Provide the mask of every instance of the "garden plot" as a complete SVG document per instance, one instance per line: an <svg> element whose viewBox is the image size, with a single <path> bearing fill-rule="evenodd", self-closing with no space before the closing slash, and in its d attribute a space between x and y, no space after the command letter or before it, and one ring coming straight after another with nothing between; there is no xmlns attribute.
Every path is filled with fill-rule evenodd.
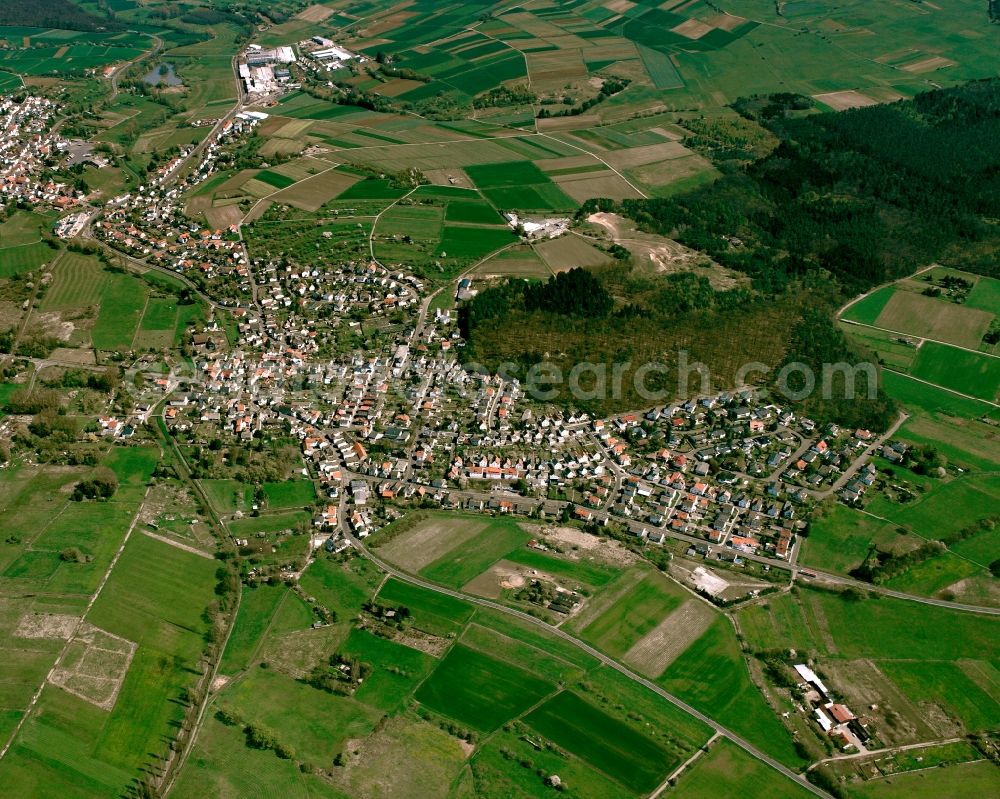
<svg viewBox="0 0 1000 799"><path fill-rule="evenodd" d="M80 617L64 614L30 613L21 618L14 632L14 637L29 639L55 639L68 640L80 622Z"/></svg>
<svg viewBox="0 0 1000 799"><path fill-rule="evenodd" d="M138 645L133 642L84 622L60 662L49 675L49 682L82 699L104 710L110 711L114 706Z"/></svg>

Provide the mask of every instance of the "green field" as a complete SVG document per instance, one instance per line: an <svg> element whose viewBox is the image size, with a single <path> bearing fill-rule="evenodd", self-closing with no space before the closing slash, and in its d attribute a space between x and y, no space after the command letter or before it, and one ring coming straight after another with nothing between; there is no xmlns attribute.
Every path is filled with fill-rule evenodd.
<svg viewBox="0 0 1000 799"><path fill-rule="evenodd" d="M201 616L213 595L215 564L135 533L129 541L95 605L87 617L88 623L138 644L113 708L108 712L54 686L44 690L34 715L22 730L9 756L0 767L0 779L7 790L22 795L40 795L58 786L64 796L83 797L117 795L167 751L166 742L184 712L178 696L193 683L206 625ZM89 668L102 664L99 658ZM78 690L92 690L85 684Z"/></svg>
<svg viewBox="0 0 1000 799"><path fill-rule="evenodd" d="M350 618L375 591L381 580L382 574L366 560L354 560L346 564L341 564L331 560L320 558L313 561L300 579L300 583L305 590L344 619Z"/></svg>
<svg viewBox="0 0 1000 799"><path fill-rule="evenodd" d="M960 666L953 662L920 662L900 661L882 664L882 671L910 698L919 704L934 703L944 707L946 711L960 719L965 728L971 731L991 729L1000 721L1000 703L970 678Z"/></svg>
<svg viewBox="0 0 1000 799"><path fill-rule="evenodd" d="M969 293L964 304L968 307L984 310L995 314L1000 315L1000 279L979 276Z"/></svg>
<svg viewBox="0 0 1000 799"><path fill-rule="evenodd" d="M223 674L231 674L249 666L254 653L261 642L268 626L287 590L286 586L275 586L268 584L261 584L255 587L244 588L241 598L239 611L218 669Z"/></svg>
<svg viewBox="0 0 1000 799"><path fill-rule="evenodd" d="M979 577L986 581L991 579L985 568L986 564L973 563L950 552L943 554L924 561L885 583L887 587L907 593L926 596L945 595L938 593L955 586L968 586L967 578ZM988 599L986 604L993 604Z"/></svg>
<svg viewBox="0 0 1000 799"><path fill-rule="evenodd" d="M653 629L672 611L679 607L686 597L685 592L658 573L650 570L644 572L638 582L633 572L625 572L605 588L605 595L616 594L616 600L599 615L580 629L581 636L603 650L619 657L625 654L632 645ZM624 594L620 594L619 585L626 588ZM600 596L594 601L601 602Z"/></svg>
<svg viewBox="0 0 1000 799"><path fill-rule="evenodd" d="M377 596L377 602L392 607L405 606L411 611L414 627L432 634L445 636L457 634L473 615L473 609L467 604L455 599L420 588L390 577L382 587Z"/></svg>
<svg viewBox="0 0 1000 799"><path fill-rule="evenodd" d="M877 319L897 289L893 284L874 291L865 298L854 303L846 312L842 314L841 318L870 325L874 325Z"/></svg>
<svg viewBox="0 0 1000 799"><path fill-rule="evenodd" d="M968 398L961 397L937 387L920 383L901 374L883 371L880 377L883 389L891 396L908 408L915 409L932 414L942 414L973 419L986 415L996 417L1000 416L1000 412L981 402Z"/></svg>
<svg viewBox="0 0 1000 799"><path fill-rule="evenodd" d="M997 782L996 766L988 761L982 760L975 763L962 764L944 768L930 768L910 773L894 775L887 779L872 780L852 789L852 795L862 799L910 799L927 796L946 796L950 799L981 799L996 792Z"/></svg>
<svg viewBox="0 0 1000 799"><path fill-rule="evenodd" d="M432 581L455 588L460 588L515 548L523 546L531 538L514 521L507 519L498 519L457 551L449 552L419 571L420 575Z"/></svg>
<svg viewBox="0 0 1000 799"><path fill-rule="evenodd" d="M837 594L815 590L801 590L801 599L791 596L768 599L768 608L752 607L740 613L741 625L747 639L760 648L788 647L830 655L833 648L840 657L896 660L937 660L980 659L985 655L992 658L991 642L1000 626L996 619L888 598L853 602ZM822 622L829 628L829 637L817 635Z"/></svg>
<svg viewBox="0 0 1000 799"><path fill-rule="evenodd" d="M428 680L423 683L415 694L417 700L432 710L454 719L474 729L486 732L494 730L534 705L553 689L552 685L515 666L501 662L483 653L457 644L446 656Z"/></svg>
<svg viewBox="0 0 1000 799"><path fill-rule="evenodd" d="M678 763L651 740L628 725L610 716L572 692L563 691L534 710L525 717L525 722L545 737L577 756L585 760L634 791L645 793L655 788Z"/></svg>
<svg viewBox="0 0 1000 799"><path fill-rule="evenodd" d="M227 479L199 479L198 484L206 495L214 510L220 514L229 514L241 510L248 510L251 506L253 497L251 489L235 480Z"/></svg>
<svg viewBox="0 0 1000 799"><path fill-rule="evenodd" d="M771 756L790 766L800 766L802 761L793 746L791 738L776 714L750 679L747 667L743 660L732 624L728 618L721 616L700 637L671 664L657 682L702 712L742 735Z"/></svg>
<svg viewBox="0 0 1000 799"><path fill-rule="evenodd" d="M95 348L103 350L130 350L144 309L148 289L142 281L128 275L116 274L108 274L103 283L100 294L100 310L92 331L92 339Z"/></svg>
<svg viewBox="0 0 1000 799"><path fill-rule="evenodd" d="M262 170L256 174L255 178L264 182L278 189L282 189L292 185L296 182L294 178L288 176L272 170Z"/></svg>
<svg viewBox="0 0 1000 799"><path fill-rule="evenodd" d="M250 796L281 796L287 799L347 799L348 795L331 786L321 776L302 773L294 760L279 759L270 751L252 749L246 746L246 737L239 726L226 726L213 715L209 714L200 733L191 757L182 772L171 794L179 799L203 799L208 796L233 799Z"/></svg>
<svg viewBox="0 0 1000 799"><path fill-rule="evenodd" d="M375 635L364 630L354 629L339 650L347 657L356 657L363 662L372 664L374 669L354 695L357 700L388 713L398 711L413 691L438 663L435 659L420 651Z"/></svg>
<svg viewBox="0 0 1000 799"><path fill-rule="evenodd" d="M946 481L935 481L928 484L928 489L920 494L917 499L905 504L892 502L882 496L878 496L868 503L867 509L898 524L907 526L928 538L940 538L965 526L995 514L1000 500L1000 475L988 475L968 474Z"/></svg>
<svg viewBox="0 0 1000 799"><path fill-rule="evenodd" d="M315 484L308 480L290 480L285 482L275 483L264 483L263 488L267 498L268 507L273 509L299 507L310 505L316 500Z"/></svg>
<svg viewBox="0 0 1000 799"><path fill-rule="evenodd" d="M438 251L441 255L467 263L476 261L498 249L516 243L518 238L507 227L469 227L454 225L445 225Z"/></svg>
<svg viewBox="0 0 1000 799"><path fill-rule="evenodd" d="M912 372L915 377L967 395L995 402L1000 391L1000 358L968 351L928 341L920 347Z"/></svg>
<svg viewBox="0 0 1000 799"><path fill-rule="evenodd" d="M821 569L845 574L862 563L872 545L876 545L885 550L907 549L916 546L919 542L901 535L896 530L897 524L868 516L855 509L836 502L828 507L810 521L809 535L802 544L801 561Z"/></svg>
<svg viewBox="0 0 1000 799"><path fill-rule="evenodd" d="M22 273L31 271L46 263L51 263L59 252L43 242L36 242L14 246L6 246L0 249L0 278L8 278Z"/></svg>
<svg viewBox="0 0 1000 799"><path fill-rule="evenodd" d="M500 209L543 210L572 209L577 204L568 197L531 161L508 161L506 162L465 166L466 172L475 184L492 203Z"/></svg>
<svg viewBox="0 0 1000 799"><path fill-rule="evenodd" d="M255 669L224 693L219 703L238 718L261 725L274 731L276 738L295 752L296 759L316 765L328 765L341 749L346 739L364 737L373 729L381 713L349 697L335 695L312 687L274 669Z"/></svg>
<svg viewBox="0 0 1000 799"><path fill-rule="evenodd" d="M962 613L891 598L854 599L829 591L802 588L792 594L769 598L765 604L746 608L738 613L740 628L751 651L791 648L810 657L824 669L833 690L843 693L852 704L889 705L919 740L930 740L995 725L999 707L996 698L998 664L993 643L1000 623L993 617ZM891 736L900 723L888 715L876 718L876 724ZM888 711L874 710L876 716Z"/></svg>
<svg viewBox="0 0 1000 799"><path fill-rule="evenodd" d="M715 799L719 797L738 796L742 799L806 799L813 794L750 756L741 749L727 740L723 739L716 742L707 753L680 777L677 787L671 794L684 799Z"/></svg>
<svg viewBox="0 0 1000 799"><path fill-rule="evenodd" d="M288 529L296 529L300 524L308 522L311 518L311 514L304 511L284 511L276 513L263 515L256 517L248 517L230 522L229 527L234 535L246 536L259 532L270 532Z"/></svg>
<svg viewBox="0 0 1000 799"><path fill-rule="evenodd" d="M604 564L566 558L548 554L533 549L519 548L507 554L505 559L517 563L557 576L595 587L604 586L617 576L618 570Z"/></svg>
<svg viewBox="0 0 1000 799"><path fill-rule="evenodd" d="M447 222L481 224L503 224L504 220L493 208L486 203L466 200L454 200L447 203L445 218Z"/></svg>

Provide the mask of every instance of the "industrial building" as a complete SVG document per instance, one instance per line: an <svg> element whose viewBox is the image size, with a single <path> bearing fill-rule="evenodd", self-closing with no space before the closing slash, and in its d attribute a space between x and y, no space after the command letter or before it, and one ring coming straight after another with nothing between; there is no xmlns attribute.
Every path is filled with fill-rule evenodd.
<svg viewBox="0 0 1000 799"><path fill-rule="evenodd" d="M296 57L293 48L289 46L283 46L272 49L265 49L253 46L250 46L246 53L246 64L251 67L268 65L276 63L286 64L296 62Z"/></svg>

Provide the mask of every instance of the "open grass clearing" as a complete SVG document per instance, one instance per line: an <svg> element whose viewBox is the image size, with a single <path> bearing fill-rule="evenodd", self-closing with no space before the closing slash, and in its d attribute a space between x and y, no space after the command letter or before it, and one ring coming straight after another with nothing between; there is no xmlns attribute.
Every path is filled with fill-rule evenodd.
<svg viewBox="0 0 1000 799"><path fill-rule="evenodd" d="M241 799L252 796L281 796L287 799L346 799L347 795L332 786L320 776L301 773L295 761L279 759L272 751L247 748L245 735L239 726L227 726L210 713L206 718L192 752L171 793L179 799L202 799L209 796L219 799Z"/></svg>
<svg viewBox="0 0 1000 799"><path fill-rule="evenodd" d="M412 623L416 628L433 635L445 636L458 634L473 614L473 608L467 603L390 578L383 585L375 599L380 603L391 607L405 606L410 610Z"/></svg>
<svg viewBox="0 0 1000 799"><path fill-rule="evenodd" d="M623 660L642 674L651 677L659 677L671 663L706 631L716 616L712 608L699 598L690 598L664 618L658 625L633 644L623 656Z"/></svg>
<svg viewBox="0 0 1000 799"><path fill-rule="evenodd" d="M570 234L540 242L534 245L534 250L544 261L554 273L565 271L577 267L589 267L609 264L612 260L611 256L592 245L579 236Z"/></svg>
<svg viewBox="0 0 1000 799"><path fill-rule="evenodd" d="M219 697L218 704L246 723L256 723L273 731L276 739L292 749L297 759L318 766L329 765L348 739L364 738L373 730L381 714L376 710L349 697L340 696L317 689L272 669L254 669L246 678L230 685Z"/></svg>
<svg viewBox="0 0 1000 799"><path fill-rule="evenodd" d="M242 594L239 611L220 663L219 670L222 674L231 675L251 665L251 658L262 640L265 632L280 602L287 591L287 587L263 583L253 587L245 587Z"/></svg>
<svg viewBox="0 0 1000 799"><path fill-rule="evenodd" d="M876 321L897 290L895 285L883 287L872 292L862 299L855 302L842 314L841 318L869 325L874 325Z"/></svg>
<svg viewBox="0 0 1000 799"><path fill-rule="evenodd" d="M1000 358L980 354L928 341L921 345L911 371L914 377L971 396L995 402L1000 394Z"/></svg>
<svg viewBox="0 0 1000 799"><path fill-rule="evenodd" d="M528 246L518 245L499 252L485 260L474 269L473 274L486 278L490 276L509 276L515 278L547 278L553 274L552 269Z"/></svg>
<svg viewBox="0 0 1000 799"><path fill-rule="evenodd" d="M970 678L957 663L932 661L928 662L899 661L881 663L881 670L917 705L938 704L948 713L958 718L965 729L971 731L990 729L1000 722L1000 705L997 700Z"/></svg>
<svg viewBox="0 0 1000 799"><path fill-rule="evenodd" d="M266 496L268 508L279 509L309 506L316 502L316 492L314 483L310 480L297 479L280 482L268 482L263 484L263 489Z"/></svg>
<svg viewBox="0 0 1000 799"><path fill-rule="evenodd" d="M358 182L358 178L340 171L330 170L298 182L272 195L271 200L289 205L304 210L312 212L317 210L325 203L341 194L347 189Z"/></svg>
<svg viewBox="0 0 1000 799"><path fill-rule="evenodd" d="M926 796L947 796L951 799L980 799L995 792L997 785L996 765L982 760L977 762L954 765L943 768L929 768L914 772L893 775L889 778L873 780L852 787L852 794L860 799L909 799Z"/></svg>
<svg viewBox="0 0 1000 799"><path fill-rule="evenodd" d="M917 547L922 542L914 536L901 535L896 529L899 525L891 521L884 521L839 503L824 507L810 522L809 536L803 542L800 557L803 563L825 570L846 574L863 562L871 546L878 546L880 550L901 553Z"/></svg>
<svg viewBox="0 0 1000 799"><path fill-rule="evenodd" d="M669 665L657 682L707 715L742 735L773 757L789 766L800 767L802 760L793 746L791 736L751 679L732 625L727 617L719 615L699 638Z"/></svg>
<svg viewBox="0 0 1000 799"><path fill-rule="evenodd" d="M373 670L353 695L358 701L387 713L393 713L399 710L414 690L436 665L435 659L421 651L373 634L365 630L355 628L338 650L346 657L358 658L361 662L372 664Z"/></svg>

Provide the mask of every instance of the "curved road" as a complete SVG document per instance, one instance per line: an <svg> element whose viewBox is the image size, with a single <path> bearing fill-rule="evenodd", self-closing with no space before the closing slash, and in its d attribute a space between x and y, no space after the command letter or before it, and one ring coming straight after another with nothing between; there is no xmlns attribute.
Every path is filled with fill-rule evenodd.
<svg viewBox="0 0 1000 799"><path fill-rule="evenodd" d="M619 662L566 632L526 613L489 600L473 596L426 581L402 571L375 556L359 539L345 532L347 538L358 551L391 576L416 586L463 601L501 612L532 624L572 644L603 664L617 671L631 680L643 686L708 726L719 735L725 737L756 759L768 765L818 797L830 799L828 794L808 781L805 777L794 772L758 749L745 739L734 733L653 682L635 673Z"/></svg>

